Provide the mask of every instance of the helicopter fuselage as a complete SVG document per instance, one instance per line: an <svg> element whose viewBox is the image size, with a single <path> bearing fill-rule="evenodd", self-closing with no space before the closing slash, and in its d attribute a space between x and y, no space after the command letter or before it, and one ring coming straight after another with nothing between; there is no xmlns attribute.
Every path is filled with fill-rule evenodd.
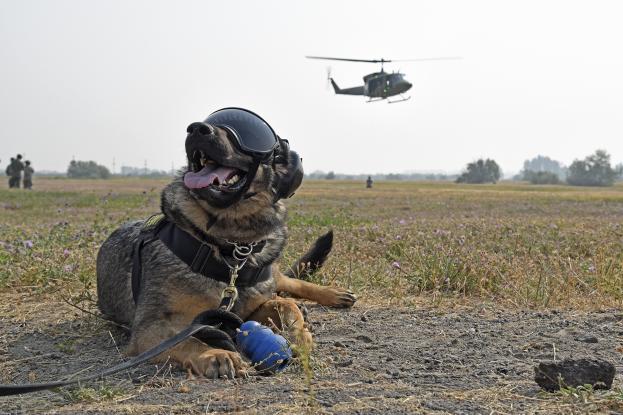
<svg viewBox="0 0 623 415"><path fill-rule="evenodd" d="M373 73L364 76L364 85L350 88L340 88L331 77L329 79L333 87L336 94L351 95L361 95L369 97L371 99L384 99L401 94L409 90L413 85L404 79L404 74L397 72L389 73L382 71Z"/></svg>
<svg viewBox="0 0 623 415"><path fill-rule="evenodd" d="M387 73L383 71L366 75L363 79L365 84L363 90L363 95L373 98L379 98L384 99L393 96L401 94L409 90L413 86L404 78L404 74L400 73Z"/></svg>

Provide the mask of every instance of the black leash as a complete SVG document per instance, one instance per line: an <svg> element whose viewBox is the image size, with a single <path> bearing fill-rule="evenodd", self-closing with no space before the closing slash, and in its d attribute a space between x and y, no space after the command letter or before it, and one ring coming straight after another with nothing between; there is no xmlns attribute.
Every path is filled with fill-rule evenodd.
<svg viewBox="0 0 623 415"><path fill-rule="evenodd" d="M222 309L204 311L198 315L189 326L174 336L166 340L153 348L142 353L125 362L87 376L77 379L40 383L17 385L0 385L0 396L6 396L22 394L55 388L88 381L108 376L126 369L132 368L163 353L190 337L194 337L213 347L228 350L233 352L237 351L233 338L242 321L237 315Z"/></svg>

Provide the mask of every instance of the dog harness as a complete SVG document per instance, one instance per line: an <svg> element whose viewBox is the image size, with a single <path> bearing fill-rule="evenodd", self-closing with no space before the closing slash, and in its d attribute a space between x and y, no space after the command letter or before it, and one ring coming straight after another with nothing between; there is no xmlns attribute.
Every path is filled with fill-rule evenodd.
<svg viewBox="0 0 623 415"><path fill-rule="evenodd" d="M223 262L216 258L211 247L206 243L197 239L166 219L163 214L151 216L144 224L139 238L133 247L132 286L134 301L137 301L140 293L142 270L141 251L145 245L159 239L179 258L188 265L193 272L199 273L209 278L228 283L222 293L221 303L218 309L207 310L197 315L190 325L174 336L135 357L103 370L79 378L41 383L14 385L0 384L0 396L16 395L54 388L97 379L134 367L165 352L190 337L194 337L213 347L236 352L237 350L234 339L243 322L240 317L230 311L238 296L237 287L251 286L271 277L271 264L258 268L246 263L249 256L262 250L266 242L248 244L230 243L233 247L228 261L226 252L221 248Z"/></svg>
<svg viewBox="0 0 623 415"><path fill-rule="evenodd" d="M212 247L205 242L199 240L168 220L163 214L153 216L146 220L138 240L134 243L132 255L132 292L135 303L137 303L141 289L142 281L142 250L148 244L158 239L163 242L172 253L189 266L190 270L211 279L230 284L230 291L233 297L237 295L235 287L250 287L267 280L272 276L271 264L259 268L245 261L250 254L261 252L267 241L248 244L228 243L232 246L228 253L225 249L220 249L222 260L217 258ZM232 282L232 275L236 276Z"/></svg>

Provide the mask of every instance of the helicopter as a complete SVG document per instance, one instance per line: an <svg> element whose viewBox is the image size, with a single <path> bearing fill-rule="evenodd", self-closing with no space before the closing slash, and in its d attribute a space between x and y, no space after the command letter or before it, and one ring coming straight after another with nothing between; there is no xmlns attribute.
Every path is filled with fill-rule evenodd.
<svg viewBox="0 0 623 415"><path fill-rule="evenodd" d="M332 77L329 70L327 77L331 84L336 94L353 95L360 95L369 97L368 103L388 99L387 103L395 103L409 100L411 96L405 97L403 94L411 88L412 84L405 79L405 74L398 72L389 73L384 71L384 64L394 62L404 62L463 59L460 57L444 57L394 60L378 59L374 59L370 60L313 56L305 56L309 59L314 59L371 63L381 63L381 68L380 72L374 72L363 77L364 85L348 88L340 88ZM402 99L394 100L389 100L388 98L396 95L400 95Z"/></svg>

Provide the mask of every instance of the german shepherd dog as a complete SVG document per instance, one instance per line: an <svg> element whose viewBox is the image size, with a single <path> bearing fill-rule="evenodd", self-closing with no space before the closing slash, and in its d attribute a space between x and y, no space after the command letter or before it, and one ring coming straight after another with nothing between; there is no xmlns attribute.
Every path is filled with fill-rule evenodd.
<svg viewBox="0 0 623 415"><path fill-rule="evenodd" d="M302 175L292 183L293 166L301 165L299 156L289 149L288 142L276 136L275 150L259 163L255 154L250 154L233 129L211 124L207 121L189 125L186 146L188 166L163 189L161 196L161 211L167 221L210 248L214 259L220 263L233 260L227 253L232 242L251 245L262 241L262 250L253 250L248 257L247 266L270 267L269 277L252 285L238 288L238 298L231 310L243 320L254 320L266 325L272 323L282 330L289 339L299 346L310 348L313 343L302 313L294 300L280 297L276 293L286 292L297 298L307 299L326 306L351 307L356 300L355 294L345 289L320 286L300 279L323 264L332 247L332 232L320 237L307 253L284 273L280 272L275 262L283 251L287 239L286 210L279 197L289 197L300 183ZM158 239L144 246L140 257L141 273L141 293L133 293L132 276L135 252L133 248L141 236L147 221L135 221L123 225L112 233L100 248L97 259L98 307L109 319L132 327L128 354L138 354L153 347L187 327L198 314L207 309L217 309L227 283L194 271ZM244 375L248 366L238 353L211 347L193 337L158 357L159 362L171 359L198 376L231 378ZM284 182L292 188L283 191Z"/></svg>

